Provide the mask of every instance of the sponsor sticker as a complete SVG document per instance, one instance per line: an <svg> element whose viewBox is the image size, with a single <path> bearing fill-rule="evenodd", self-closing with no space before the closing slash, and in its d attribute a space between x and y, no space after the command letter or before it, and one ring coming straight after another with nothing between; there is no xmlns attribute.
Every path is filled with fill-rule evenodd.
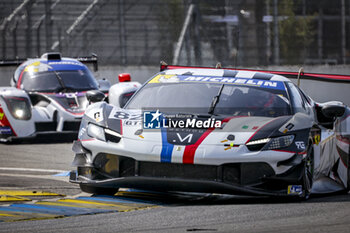
<svg viewBox="0 0 350 233"><path fill-rule="evenodd" d="M290 123L289 124L288 123L283 131L283 133L287 133L289 131L293 128L294 128L294 124Z"/></svg>
<svg viewBox="0 0 350 233"><path fill-rule="evenodd" d="M68 65L79 66L83 67L84 65L79 62L75 61L51 61L47 63L50 65Z"/></svg>
<svg viewBox="0 0 350 233"><path fill-rule="evenodd" d="M95 120L96 122L100 122L104 120L103 114L103 110L101 108L96 111L91 111L88 113L86 115L91 118Z"/></svg>
<svg viewBox="0 0 350 233"><path fill-rule="evenodd" d="M238 145L236 145L232 142L233 143L225 144L224 143L225 149L224 148L225 151L230 149L234 147L238 147Z"/></svg>
<svg viewBox="0 0 350 233"><path fill-rule="evenodd" d="M87 129L85 126L84 128L82 128L79 132L78 138L81 138L83 136Z"/></svg>
<svg viewBox="0 0 350 233"><path fill-rule="evenodd" d="M301 150L305 150L306 149L305 144L303 141L296 141L295 144L297 148L297 149Z"/></svg>
<svg viewBox="0 0 350 233"><path fill-rule="evenodd" d="M127 120L134 121L140 121L142 119L142 115L138 113L130 113L123 111L122 110L118 108L114 108L111 112L108 118L111 119Z"/></svg>
<svg viewBox="0 0 350 233"><path fill-rule="evenodd" d="M96 121L97 122L103 121L103 114L99 111L100 112L95 112L94 114L94 118Z"/></svg>
<svg viewBox="0 0 350 233"><path fill-rule="evenodd" d="M314 137L314 144L319 145L320 141L320 134L316 134Z"/></svg>
<svg viewBox="0 0 350 233"><path fill-rule="evenodd" d="M302 190L302 185L289 185L288 188L288 195L301 195L303 191Z"/></svg>
<svg viewBox="0 0 350 233"><path fill-rule="evenodd" d="M219 77L221 76L206 76L194 75L190 76L184 75L168 75L160 74L153 78L149 83L163 83L194 82L217 83L221 83L234 85L249 86L265 88L272 89L281 90L285 90L283 82L279 81L263 80L247 78Z"/></svg>
<svg viewBox="0 0 350 233"><path fill-rule="evenodd" d="M128 126L141 126L142 124L142 122L140 121L128 120L124 120L123 123L123 125Z"/></svg>
<svg viewBox="0 0 350 233"><path fill-rule="evenodd" d="M0 127L0 134L12 134L12 129L9 127Z"/></svg>
<svg viewBox="0 0 350 233"><path fill-rule="evenodd" d="M35 73L41 72L45 72L53 68L50 65L43 63L39 61L36 61L32 63L27 66L24 71L26 72Z"/></svg>

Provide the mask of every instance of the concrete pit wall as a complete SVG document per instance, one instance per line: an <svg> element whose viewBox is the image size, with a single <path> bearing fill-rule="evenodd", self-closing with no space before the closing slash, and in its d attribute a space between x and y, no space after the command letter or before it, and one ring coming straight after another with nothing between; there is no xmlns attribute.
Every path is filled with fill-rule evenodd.
<svg viewBox="0 0 350 233"><path fill-rule="evenodd" d="M324 102L334 100L342 101L350 107L350 82L346 83L341 83L307 80L301 80L301 88L317 102ZM137 81L141 83L145 82L156 73L159 72L159 66L130 66L126 67L118 66L99 66L99 71L95 72L95 76L98 80L104 78L108 80L113 84L117 83L119 73L130 73L133 81ZM350 75L350 66L308 66L304 67L304 73L314 73L337 74ZM10 81L16 68L14 67L0 67L0 86L10 86ZM297 72L300 67L292 66L279 66L277 67L272 66L268 67L249 67L253 69L267 70L290 71ZM296 83L296 79L291 80Z"/></svg>

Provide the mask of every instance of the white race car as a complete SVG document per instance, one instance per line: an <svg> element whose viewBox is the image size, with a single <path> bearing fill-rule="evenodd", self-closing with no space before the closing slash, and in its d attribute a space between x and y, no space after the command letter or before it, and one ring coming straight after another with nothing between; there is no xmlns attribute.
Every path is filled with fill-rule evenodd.
<svg viewBox="0 0 350 233"><path fill-rule="evenodd" d="M73 163L77 170L71 172L70 181L80 184L81 190L92 193L113 193L121 187L151 190L263 195L294 196L307 199L312 190L316 192L326 192L347 191L349 187L349 164L350 109L339 102L316 103L287 78L274 72L261 72L231 69L221 69L163 66L160 73L156 74L137 91L123 108L101 102L89 106L83 117L78 138L74 143L73 150L76 154Z"/></svg>
<svg viewBox="0 0 350 233"><path fill-rule="evenodd" d="M46 53L41 58L35 59L29 59L20 65L16 70L11 82L11 87L0 87L0 141L9 141L16 138L24 139L27 138L32 138L41 133L77 133L79 128L80 122L85 110L89 103L86 96L90 94L95 94L99 89L107 92L110 85L108 81L104 80L96 81L93 75L87 67L78 60L70 58L62 58L59 53Z"/></svg>

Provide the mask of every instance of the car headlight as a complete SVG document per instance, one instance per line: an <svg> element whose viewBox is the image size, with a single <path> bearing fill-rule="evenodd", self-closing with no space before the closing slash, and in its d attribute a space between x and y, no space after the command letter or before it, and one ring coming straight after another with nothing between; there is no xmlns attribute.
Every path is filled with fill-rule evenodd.
<svg viewBox="0 0 350 233"><path fill-rule="evenodd" d="M104 128L100 126L90 123L88 126L87 132L88 136L104 141L106 141L105 135L104 132Z"/></svg>
<svg viewBox="0 0 350 233"><path fill-rule="evenodd" d="M95 138L99 140L105 141L109 141L117 143L119 142L122 136L118 133L110 129L99 126L95 124L90 123L88 126L87 132L88 136Z"/></svg>
<svg viewBox="0 0 350 233"><path fill-rule="evenodd" d="M291 145L294 139L294 135L286 135L288 136L283 136L275 138L272 138L271 140L264 149L269 150L277 149L287 147Z"/></svg>
<svg viewBox="0 0 350 233"><path fill-rule="evenodd" d="M4 99L9 110L11 114L15 119L22 120L29 120L31 117L31 109L30 104L28 99L24 97L6 96L4 96Z"/></svg>
<svg viewBox="0 0 350 233"><path fill-rule="evenodd" d="M268 138L260 139L248 142L246 145L248 148L248 149L253 151L260 150L271 150L283 148L287 147L291 145L293 141L295 136L293 135L285 135L287 136L283 136L274 138Z"/></svg>

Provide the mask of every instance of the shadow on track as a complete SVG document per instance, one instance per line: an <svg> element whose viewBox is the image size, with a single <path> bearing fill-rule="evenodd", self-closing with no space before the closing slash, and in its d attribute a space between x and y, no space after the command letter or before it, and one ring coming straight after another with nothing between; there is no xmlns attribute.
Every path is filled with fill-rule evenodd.
<svg viewBox="0 0 350 233"><path fill-rule="evenodd" d="M68 143L72 142L77 139L78 135L77 133L61 133L63 134L57 133L54 133L50 134L39 134L34 137L20 138L13 138L9 141L4 143L7 144L15 145L22 144L40 144L44 143L47 144L64 143Z"/></svg>
<svg viewBox="0 0 350 233"><path fill-rule="evenodd" d="M304 204L313 203L336 202L350 202L350 195L347 193L338 193L318 195L312 195L309 200L303 201L297 198L289 197L278 197L256 196L248 196L220 194L193 193L177 192L152 192L140 190L136 190L132 191L123 192L121 196L119 192L116 194L118 197L122 197L126 199L136 199L158 203L161 203L165 205L172 205L176 206L183 205L193 206L200 205L225 205L232 204L239 205L246 204L244 205L255 204L263 204L300 203Z"/></svg>

